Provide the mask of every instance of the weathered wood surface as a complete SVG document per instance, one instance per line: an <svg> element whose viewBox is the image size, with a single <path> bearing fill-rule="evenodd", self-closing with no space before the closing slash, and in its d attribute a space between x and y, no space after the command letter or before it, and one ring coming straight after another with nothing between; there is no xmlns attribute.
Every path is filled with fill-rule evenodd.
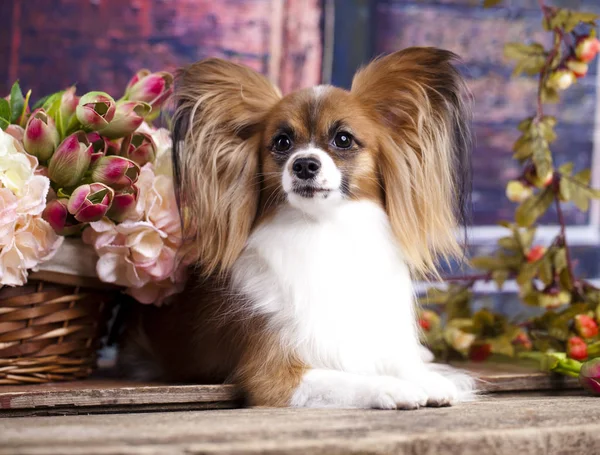
<svg viewBox="0 0 600 455"><path fill-rule="evenodd" d="M413 411L246 409L158 413L47 417L0 419L0 454L12 455L59 454L145 454L328 454L461 454L593 455L598 453L600 445L600 399L581 396L542 396L501 394L449 408L429 408Z"/></svg>
<svg viewBox="0 0 600 455"><path fill-rule="evenodd" d="M240 407L240 396L236 387L231 385L180 385L139 383L112 379L93 379L89 380L62 383L0 387L0 417L11 416L92 413L135 411L143 411L193 409L214 409Z"/></svg>
<svg viewBox="0 0 600 455"><path fill-rule="evenodd" d="M240 394L234 385L180 385L132 382L108 378L99 378L75 382L21 386L0 386L0 417L33 415L102 413L108 412L198 409L214 409L239 407L241 403ZM523 366L486 364L478 365L471 365L467 368L478 378L480 389L486 392L505 392L541 390L563 390L577 388L577 381L570 378L550 376Z"/></svg>

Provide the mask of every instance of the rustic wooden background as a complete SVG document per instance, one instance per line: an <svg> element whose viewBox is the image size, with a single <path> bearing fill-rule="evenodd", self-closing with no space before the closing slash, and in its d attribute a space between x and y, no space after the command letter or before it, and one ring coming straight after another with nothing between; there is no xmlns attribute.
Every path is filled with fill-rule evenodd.
<svg viewBox="0 0 600 455"><path fill-rule="evenodd" d="M20 79L22 86L32 88L38 97L77 82L79 92L100 88L116 96L120 95L128 80L137 69L170 70L209 56L217 56L246 64L271 76L286 92L319 82L321 71L321 0L286 1L282 0L175 0L1 0L0 5L0 54L4 63L0 66L0 93L6 93L14 80Z"/></svg>

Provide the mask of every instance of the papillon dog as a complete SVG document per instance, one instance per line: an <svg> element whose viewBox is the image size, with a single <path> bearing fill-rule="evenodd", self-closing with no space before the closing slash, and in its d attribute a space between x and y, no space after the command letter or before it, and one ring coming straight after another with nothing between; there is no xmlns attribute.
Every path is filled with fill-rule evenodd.
<svg viewBox="0 0 600 455"><path fill-rule="evenodd" d="M228 382L239 384L250 405L264 406L403 409L450 405L473 394L473 381L465 374L429 363L416 325L414 278L437 275L438 260L462 254L455 234L463 219L469 191L470 123L469 97L464 81L454 65L455 54L435 48L410 48L374 60L355 74L350 91L323 84L284 96L267 78L244 66L214 58L195 63L181 71L176 86L177 109L173 120L174 171L184 236L195 258L194 280L167 306L139 310L131 336L121 351L120 364L138 377L205 383Z"/></svg>

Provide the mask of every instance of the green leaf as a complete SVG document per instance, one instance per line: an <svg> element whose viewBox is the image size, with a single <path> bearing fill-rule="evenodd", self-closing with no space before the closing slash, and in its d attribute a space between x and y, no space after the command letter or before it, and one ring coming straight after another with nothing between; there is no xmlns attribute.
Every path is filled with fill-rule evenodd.
<svg viewBox="0 0 600 455"><path fill-rule="evenodd" d="M510 251L521 251L520 245L519 244L517 240L513 237L503 237L498 240L498 245L501 247Z"/></svg>
<svg viewBox="0 0 600 455"><path fill-rule="evenodd" d="M484 0L483 5L484 8L488 8L496 6L500 4L504 0Z"/></svg>
<svg viewBox="0 0 600 455"><path fill-rule="evenodd" d="M525 44L518 42L513 42L505 44L504 49L504 55L506 58L518 60L525 58L529 58L539 56L545 56L546 54L544 47L540 43Z"/></svg>
<svg viewBox="0 0 600 455"><path fill-rule="evenodd" d="M526 250L530 248L532 243L535 236L536 229L535 227L531 227L526 229L518 229L516 232L516 236L518 236L523 250Z"/></svg>
<svg viewBox="0 0 600 455"><path fill-rule="evenodd" d="M560 166L559 165L558 171L563 175L569 176L572 174L574 167L574 163L572 162L568 162L564 164Z"/></svg>
<svg viewBox="0 0 600 455"><path fill-rule="evenodd" d="M542 103L550 103L554 104L560 102L560 97L559 92L555 89L544 84L542 87L541 93L541 97Z"/></svg>
<svg viewBox="0 0 600 455"><path fill-rule="evenodd" d="M533 120L533 117L529 117L521 121L517 126L518 130L524 133L528 131L529 130Z"/></svg>
<svg viewBox="0 0 600 455"><path fill-rule="evenodd" d="M52 95L47 95L39 99L32 107L33 110L40 108L42 108L48 99L54 95L50 94Z"/></svg>
<svg viewBox="0 0 600 455"><path fill-rule="evenodd" d="M513 158L522 161L527 159L533 155L534 147L533 139L527 134L518 138L513 147L514 155L513 153Z"/></svg>
<svg viewBox="0 0 600 455"><path fill-rule="evenodd" d="M25 108L25 101L20 86L17 80L13 85L11 89L10 99L11 111L11 123L16 123L23 113Z"/></svg>
<svg viewBox="0 0 600 455"><path fill-rule="evenodd" d="M525 294L523 294L521 298L523 302L524 303L529 306L539 306L539 303L540 293L536 291L533 290Z"/></svg>
<svg viewBox="0 0 600 455"><path fill-rule="evenodd" d="M492 278L493 280L496 284L499 290L501 290L503 286L504 282L505 283L509 276L509 272L506 270L494 270L492 273Z"/></svg>
<svg viewBox="0 0 600 455"><path fill-rule="evenodd" d="M559 192L560 196L563 201L567 201L571 200L572 196L572 194L571 183L569 179L563 176L561 176L559 184Z"/></svg>
<svg viewBox="0 0 600 455"><path fill-rule="evenodd" d="M591 169L584 169L578 173L573 176L573 179L585 185L589 185L591 178Z"/></svg>
<svg viewBox="0 0 600 455"><path fill-rule="evenodd" d="M550 173L552 172L552 157L550 151L548 147L548 143L542 138L538 138L534 143L532 159L535 165L537 175L542 179Z"/></svg>
<svg viewBox="0 0 600 455"><path fill-rule="evenodd" d="M11 111L10 106L8 101L0 97L0 127L3 131L10 125L11 121Z"/></svg>
<svg viewBox="0 0 600 455"><path fill-rule="evenodd" d="M554 281L554 276L552 268L552 261L550 255L546 254L538 261L539 265L538 274L540 279L544 284L549 285Z"/></svg>
<svg viewBox="0 0 600 455"><path fill-rule="evenodd" d="M589 192L585 190L588 188L574 184L569 184L570 192L570 200L574 203L577 208L583 212L586 212L589 208Z"/></svg>
<svg viewBox="0 0 600 455"><path fill-rule="evenodd" d="M520 226L527 227L531 226L537 219L545 213L552 203L554 199L554 194L548 189L545 190L535 195L530 196L517 207L515 214L515 219Z"/></svg>
<svg viewBox="0 0 600 455"><path fill-rule="evenodd" d="M43 105L43 108L49 116L53 118L59 132L61 138L64 138L65 134L65 125L63 125L63 122L60 108L64 91L62 91L53 94L47 98Z"/></svg>
<svg viewBox="0 0 600 455"><path fill-rule="evenodd" d="M474 257L470 260L471 266L478 269L487 270L494 270L503 267L499 260L495 257L491 256L478 256Z"/></svg>
<svg viewBox="0 0 600 455"><path fill-rule="evenodd" d="M533 278L537 275L539 267L539 261L535 261L537 262L527 263L523 264L516 279L517 283L522 286L524 286L528 283L530 283Z"/></svg>
<svg viewBox="0 0 600 455"><path fill-rule="evenodd" d="M57 92L45 98L43 105L42 103L42 107L51 117L54 112L51 115L50 113L52 109L56 109L56 105L60 106L61 96L62 98L63 91L59 92Z"/></svg>
<svg viewBox="0 0 600 455"><path fill-rule="evenodd" d="M551 143L556 140L557 136L554 130L554 128L557 122L555 117L551 116L544 116L538 124L539 134L547 143Z"/></svg>
<svg viewBox="0 0 600 455"><path fill-rule="evenodd" d="M458 318L469 318L471 315L470 304L471 292L467 287L461 286L463 287L452 287L447 301L445 307L445 311L449 321Z"/></svg>
<svg viewBox="0 0 600 455"><path fill-rule="evenodd" d="M571 275L566 267L559 273L559 281L561 288L567 290L571 290L573 287L573 283Z"/></svg>
<svg viewBox="0 0 600 455"><path fill-rule="evenodd" d="M512 73L513 76L518 76L523 73L530 76L534 76L540 73L545 64L546 59L542 56L538 57L533 57L523 58L516 63Z"/></svg>
<svg viewBox="0 0 600 455"><path fill-rule="evenodd" d="M573 31L580 23L584 23L594 25L595 20L598 18L598 15L592 13L580 12L564 9L559 9L550 21L549 26L551 29L558 28L564 29L565 32L569 33Z"/></svg>
<svg viewBox="0 0 600 455"><path fill-rule="evenodd" d="M564 248L560 248L555 251L553 258L553 261L554 267L557 273L559 273L567 267L567 262L566 249Z"/></svg>
<svg viewBox="0 0 600 455"><path fill-rule="evenodd" d="M542 69L546 60L546 52L543 46L538 43L526 44L513 42L515 43L507 43L504 47L504 56L509 59L513 60L517 60L513 73L514 76L524 73L530 75L537 75Z"/></svg>

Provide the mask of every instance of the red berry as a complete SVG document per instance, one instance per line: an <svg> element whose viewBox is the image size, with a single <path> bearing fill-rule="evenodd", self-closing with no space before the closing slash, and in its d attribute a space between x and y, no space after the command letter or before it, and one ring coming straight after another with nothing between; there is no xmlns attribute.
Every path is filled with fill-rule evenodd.
<svg viewBox="0 0 600 455"><path fill-rule="evenodd" d="M577 40L575 48L575 54L578 59L583 62L587 63L594 59L600 50L600 42L597 38L589 36L582 36Z"/></svg>
<svg viewBox="0 0 600 455"><path fill-rule="evenodd" d="M595 320L591 317L584 314L580 314L575 317L575 323L576 329L579 335L584 338L592 338L599 334L599 329L598 325Z"/></svg>
<svg viewBox="0 0 600 455"><path fill-rule="evenodd" d="M472 345L469 351L469 359L475 362L482 362L486 360L491 354L491 345L487 343L486 344Z"/></svg>
<svg viewBox="0 0 600 455"><path fill-rule="evenodd" d="M570 358L581 361L587 359L588 354L587 351L587 346L585 342L582 338L575 336L568 339L567 346L567 354Z"/></svg>
<svg viewBox="0 0 600 455"><path fill-rule="evenodd" d="M428 331L430 330L431 326L430 322L427 319L421 318L418 321L418 322L420 326L423 330Z"/></svg>
<svg viewBox="0 0 600 455"><path fill-rule="evenodd" d="M540 245L535 245L537 246L534 246L528 251L526 256L527 262L534 262L540 259L545 255L546 249L545 247Z"/></svg>

